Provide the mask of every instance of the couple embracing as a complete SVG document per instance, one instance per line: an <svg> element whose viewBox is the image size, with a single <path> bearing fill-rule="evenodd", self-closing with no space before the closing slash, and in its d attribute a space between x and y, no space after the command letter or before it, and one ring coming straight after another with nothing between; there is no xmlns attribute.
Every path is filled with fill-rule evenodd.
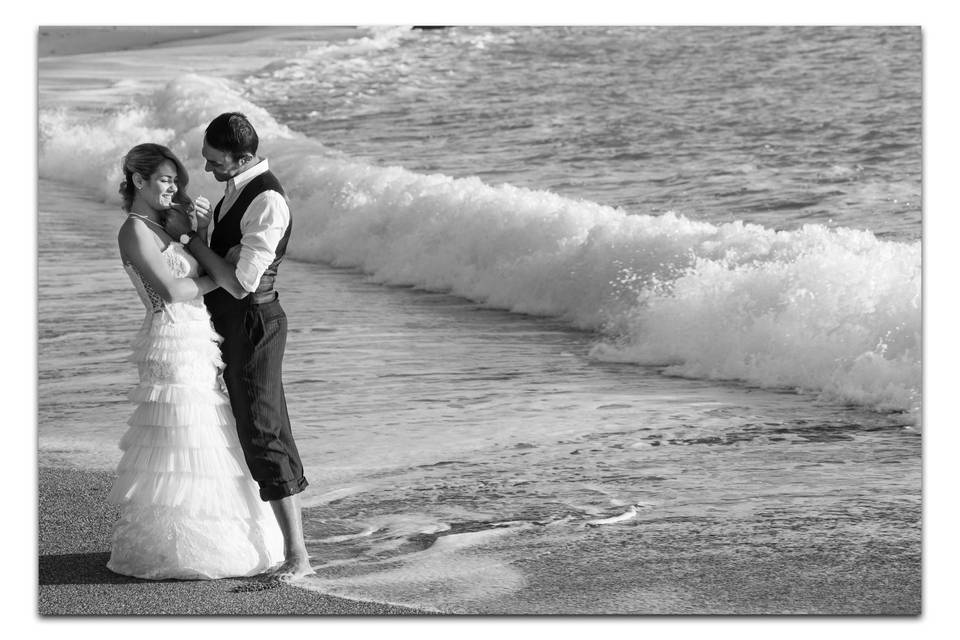
<svg viewBox="0 0 960 640"><path fill-rule="evenodd" d="M109 500L121 510L114 528L109 569L120 574L149 579L209 579L267 574L283 581L312 573L304 540L299 498L307 483L289 422L280 372L288 327L274 284L291 232L291 215L280 184L258 152L258 134L243 113L223 113L205 129L202 150L206 170L226 186L225 195L211 213L209 200L187 197L188 176L181 162L166 146L148 143L135 146L123 159L124 179L120 191L127 217L117 236L123 264L147 311L132 348L140 383L128 396L137 406L120 443L123 453Z"/></svg>

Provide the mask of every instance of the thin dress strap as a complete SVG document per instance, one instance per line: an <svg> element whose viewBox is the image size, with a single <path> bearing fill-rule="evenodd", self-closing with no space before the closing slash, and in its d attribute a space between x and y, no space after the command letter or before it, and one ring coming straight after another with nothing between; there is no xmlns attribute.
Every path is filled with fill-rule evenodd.
<svg viewBox="0 0 960 640"><path fill-rule="evenodd" d="M155 221L144 215L133 212L128 212L128 216L136 217L145 221L158 227L165 232L166 232L165 228L159 223Z"/></svg>

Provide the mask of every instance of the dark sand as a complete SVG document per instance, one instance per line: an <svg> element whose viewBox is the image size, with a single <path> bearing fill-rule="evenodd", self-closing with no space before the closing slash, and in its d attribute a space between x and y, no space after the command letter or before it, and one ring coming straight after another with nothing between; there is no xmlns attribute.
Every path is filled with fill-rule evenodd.
<svg viewBox="0 0 960 640"><path fill-rule="evenodd" d="M41 616L156 615L227 616L245 615L252 616L406 616L423 614L416 610L374 603L359 602L325 595L287 585L269 584L253 579L226 579L210 581L150 581L116 575L107 569L110 531L118 512L105 502L112 482L111 474L41 466L39 473L39 581L38 612Z"/></svg>
<svg viewBox="0 0 960 640"><path fill-rule="evenodd" d="M624 579L637 589L636 601L625 603L626 610L635 610L645 596L661 595L644 610L664 614L716 614L729 615L788 614L916 616L920 613L919 558L905 549L868 550L838 549L829 541L800 550L758 551L747 541L728 540L717 548L688 553L677 551L691 546L698 533L680 530L659 545L656 536L638 560L642 568L620 567ZM427 612L395 606L349 600L287 585L267 584L254 578L207 581L149 581L121 576L108 571L110 528L118 513L105 502L114 476L108 473L47 466L39 467L39 615L44 616L132 615L251 616L418 616ZM565 572L578 568L560 563L555 574L534 588L556 591L558 602L567 597L562 586ZM704 599L697 608L670 605L672 589L700 593ZM578 602L571 602L571 610L577 610Z"/></svg>

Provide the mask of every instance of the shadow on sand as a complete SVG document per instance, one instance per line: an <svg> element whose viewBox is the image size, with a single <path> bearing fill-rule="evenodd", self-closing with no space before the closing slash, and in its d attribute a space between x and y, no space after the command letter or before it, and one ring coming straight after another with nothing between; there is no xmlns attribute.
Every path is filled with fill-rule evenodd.
<svg viewBox="0 0 960 640"><path fill-rule="evenodd" d="M39 585L93 584L116 584L147 581L120 575L112 572L106 566L110 554L106 552L94 553L53 554L39 556Z"/></svg>

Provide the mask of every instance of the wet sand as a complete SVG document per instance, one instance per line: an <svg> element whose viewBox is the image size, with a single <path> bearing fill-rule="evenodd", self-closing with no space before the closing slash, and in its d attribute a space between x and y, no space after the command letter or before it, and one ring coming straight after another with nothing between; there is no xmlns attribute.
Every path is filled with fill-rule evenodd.
<svg viewBox="0 0 960 640"><path fill-rule="evenodd" d="M105 501L114 477L108 473L42 465L39 470L39 586L38 613L42 616L156 616L408 616L428 613L410 608L345 599L287 585L266 584L254 578L207 581L150 581L116 575L107 569L110 530L118 512ZM694 614L751 615L777 613L798 614L915 616L920 613L919 585L906 586L918 578L918 559L908 554L887 553L885 559L849 549L839 552L829 547L757 552L746 542L730 541L702 552L677 553L676 545L685 546L683 530L674 529L669 540L653 538L640 568L620 567L621 579L634 585L631 603L624 603L624 611L640 609L653 614ZM575 571L576 567L558 565L556 575L536 587L555 591L560 610L542 612L551 616L562 612L564 572ZM698 607L687 607L677 598L685 592L699 592L704 598Z"/></svg>
<svg viewBox="0 0 960 640"><path fill-rule="evenodd" d="M39 582L38 613L42 616L98 616L102 615L141 616L165 615L198 616L297 616L400 616L422 614L413 609L374 603L360 602L324 595L287 585L267 584L254 578L207 581L149 581L117 575L107 569L110 531L118 512L105 501L112 482L111 474L64 468L40 467L39 472Z"/></svg>

